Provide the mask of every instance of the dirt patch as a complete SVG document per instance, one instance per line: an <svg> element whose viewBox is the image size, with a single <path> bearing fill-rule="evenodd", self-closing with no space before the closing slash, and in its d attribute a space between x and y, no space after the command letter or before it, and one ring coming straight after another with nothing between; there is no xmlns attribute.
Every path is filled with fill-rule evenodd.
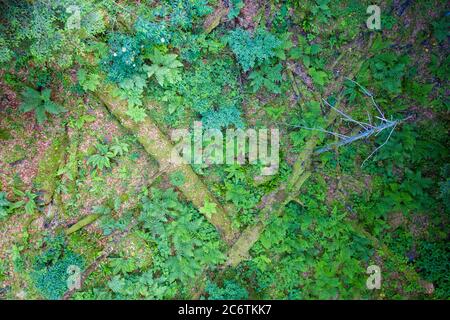
<svg viewBox="0 0 450 320"><path fill-rule="evenodd" d="M393 230L395 230L406 222L406 219L402 212L394 212L390 214L388 218L388 222L392 229Z"/></svg>
<svg viewBox="0 0 450 320"><path fill-rule="evenodd" d="M0 112L4 111L7 108L17 108L20 104L20 100L19 102L18 96L15 91L11 90L13 89L1 80L0 81ZM0 79L3 78L4 72L5 71L0 71Z"/></svg>
<svg viewBox="0 0 450 320"><path fill-rule="evenodd" d="M2 189L11 194L12 190L12 186L19 187L25 190L32 188L33 181L38 172L40 161L56 136L61 121L55 120L53 124L44 127L36 124L34 117L27 114L21 114L17 110L13 110L9 115L4 112L0 112L0 128L8 131L8 139L0 140L0 178Z"/></svg>

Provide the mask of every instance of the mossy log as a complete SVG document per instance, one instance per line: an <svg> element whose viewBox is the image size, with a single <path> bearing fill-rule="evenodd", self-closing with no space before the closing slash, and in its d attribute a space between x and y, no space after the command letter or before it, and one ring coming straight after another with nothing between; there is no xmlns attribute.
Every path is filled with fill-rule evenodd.
<svg viewBox="0 0 450 320"><path fill-rule="evenodd" d="M81 229L97 220L100 216L99 214L91 214L86 216L66 230L64 234L69 235Z"/></svg>
<svg viewBox="0 0 450 320"><path fill-rule="evenodd" d="M133 133L149 155L159 162L160 168L168 174L176 171L181 172L185 178L185 183L178 187L188 201L190 201L198 208L204 207L205 201L216 204L216 212L210 216L205 215L206 219L213 224L227 243L231 244L236 237L236 231L233 227L228 213L212 194L188 164L183 164L181 160L178 165L172 161L172 155L173 145L152 120L148 116L141 122L134 122L127 114L127 102L118 98L114 98L111 93L112 87L104 87L96 92L96 96L103 102L112 115L114 115L124 127Z"/></svg>
<svg viewBox="0 0 450 320"><path fill-rule="evenodd" d="M302 151L299 155L293 167L293 171L286 183L282 183L277 189L265 197L260 204L261 210L259 214L258 222L244 230L234 245L230 248L226 265L235 267L249 255L249 251L253 245L257 242L264 229L267 222L270 216L277 216L282 214L282 210L287 203L299 193L301 188L310 176L312 174L310 169L315 149L319 141L318 135L314 134L306 143ZM331 124L335 120L337 116L335 112L329 112L326 123Z"/></svg>
<svg viewBox="0 0 450 320"><path fill-rule="evenodd" d="M256 224L248 227L240 236L228 252L226 266L236 266L249 256L249 250L258 240L265 228L270 216L276 216L282 214L285 205L296 197L300 191L303 184L307 181L311 174L311 165L315 150L320 140L317 133L313 133L306 143L296 160L293 166L293 171L286 183L282 183L276 190L267 195L268 199L263 198L259 206L260 212ZM321 102L322 96L318 92L309 90L305 84L301 84L295 89L301 91L301 96L305 97L309 96L316 101ZM332 125L338 115L335 111L331 110L326 114L326 122L327 126ZM342 80L342 75L327 90L324 96L328 96L332 92L336 91ZM354 70L353 74L357 72L360 68L362 64L358 64ZM341 94L340 93L336 106L340 103ZM342 55L336 60L340 61Z"/></svg>
<svg viewBox="0 0 450 320"><path fill-rule="evenodd" d="M40 187L41 191L43 192L43 196L44 204L49 204L51 201L54 195L58 180L59 179L57 174L58 170L64 163L66 148L68 144L68 137L66 133L62 133L53 140L52 144L46 151L44 156L39 164L38 174L35 181Z"/></svg>

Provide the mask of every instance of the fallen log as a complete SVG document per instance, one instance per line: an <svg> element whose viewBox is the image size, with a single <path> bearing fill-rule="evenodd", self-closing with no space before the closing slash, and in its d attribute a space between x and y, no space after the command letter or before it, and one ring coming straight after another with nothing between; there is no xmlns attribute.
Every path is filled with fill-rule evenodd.
<svg viewBox="0 0 450 320"><path fill-rule="evenodd" d="M192 169L189 164L184 164L181 160L174 163L172 152L174 146L149 117L147 117L141 122L134 122L127 114L127 102L118 98L114 98L111 94L112 90L111 86L107 86L98 90L95 94L103 103L113 116L115 116L124 127L134 134L147 153L155 159L167 174L177 171L182 173L185 178L185 183L177 188L183 193L187 200L192 202L198 208L202 208L206 202L215 204L216 212L210 215L205 215L205 217L210 223L214 225L223 238L228 244L232 244L237 235L237 231L233 227L228 213L209 190Z"/></svg>
<svg viewBox="0 0 450 320"><path fill-rule="evenodd" d="M91 214L86 216L76 223L66 230L64 234L69 235L81 229L97 220L100 216L99 214Z"/></svg>
<svg viewBox="0 0 450 320"><path fill-rule="evenodd" d="M223 18L228 14L230 9L224 5L223 1L219 1L219 4L217 8L211 14L207 16L204 22L203 27L204 33L207 34L209 33L218 26Z"/></svg>
<svg viewBox="0 0 450 320"><path fill-rule="evenodd" d="M282 214L284 206L295 198L300 191L303 185L311 175L310 169L315 149L319 142L319 138L317 134L313 134L306 143L293 166L293 171L286 183L282 183L276 190L271 192L267 197L273 198L268 205L263 198L260 204L261 209L256 224L250 226L242 232L240 236L231 248L229 249L225 266L236 266L249 256L249 250L258 240L265 228L270 216L276 216ZM338 115L334 110L330 110L326 117L326 122L327 126L331 125L336 119ZM316 92L311 92L305 85L301 85L301 90L310 95L317 101L321 101L321 95ZM325 96L337 89L336 86L341 83L343 77L341 76L334 82L334 86L329 87ZM359 63L351 74L355 74L360 68L363 63ZM339 94L336 105L340 103L341 94ZM340 61L341 56L335 61Z"/></svg>

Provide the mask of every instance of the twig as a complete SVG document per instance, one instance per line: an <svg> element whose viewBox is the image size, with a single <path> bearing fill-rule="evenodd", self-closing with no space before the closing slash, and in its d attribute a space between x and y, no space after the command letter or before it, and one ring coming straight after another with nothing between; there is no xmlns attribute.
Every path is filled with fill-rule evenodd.
<svg viewBox="0 0 450 320"><path fill-rule="evenodd" d="M372 103L383 118L385 118L384 114L383 113L376 102L375 101L373 94L364 87L357 82L347 77L346 78L346 79L355 84L362 90L365 95L371 98L371 101Z"/></svg>
<svg viewBox="0 0 450 320"><path fill-rule="evenodd" d="M366 161L370 158L379 150L388 142L394 130L398 123L395 123L388 136L384 143L378 147L365 159L361 165L361 167L363 167Z"/></svg>
<svg viewBox="0 0 450 320"><path fill-rule="evenodd" d="M365 129L367 129L367 127L374 127L369 124L360 122L353 119L342 111L336 108L329 103L324 99L322 99L324 103L332 109L337 112L341 115L347 120L351 122L355 123L359 125Z"/></svg>
<svg viewBox="0 0 450 320"><path fill-rule="evenodd" d="M299 128L316 131L327 133L340 138L349 138L349 136L338 133L337 133L320 128L312 128L300 125L294 125L284 124L290 126L294 128Z"/></svg>
<svg viewBox="0 0 450 320"><path fill-rule="evenodd" d="M354 136L352 136L347 139L339 141L339 142L328 145L317 150L316 151L317 155L330 150L334 147L340 147L351 143L361 139L367 138L378 132L380 132L385 129L396 125L399 122L395 121L393 122L389 121L371 129L362 132Z"/></svg>

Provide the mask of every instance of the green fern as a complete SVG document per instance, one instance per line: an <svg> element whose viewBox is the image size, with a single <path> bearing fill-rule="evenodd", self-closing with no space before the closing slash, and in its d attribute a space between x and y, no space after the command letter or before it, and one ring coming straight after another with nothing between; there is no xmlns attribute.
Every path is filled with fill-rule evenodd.
<svg viewBox="0 0 450 320"><path fill-rule="evenodd" d="M129 107L126 113L132 120L136 122L140 122L144 121L145 117L147 116L145 112L145 109L142 108L137 106L132 106L134 107Z"/></svg>
<svg viewBox="0 0 450 320"><path fill-rule="evenodd" d="M160 50L154 49L153 54L147 55L146 54L146 58L150 59L153 63L151 66L145 65L144 70L146 71L149 78L154 75L159 85L163 86L167 84L173 84L181 80L180 70L178 68L184 65L178 60L176 54L162 54Z"/></svg>

